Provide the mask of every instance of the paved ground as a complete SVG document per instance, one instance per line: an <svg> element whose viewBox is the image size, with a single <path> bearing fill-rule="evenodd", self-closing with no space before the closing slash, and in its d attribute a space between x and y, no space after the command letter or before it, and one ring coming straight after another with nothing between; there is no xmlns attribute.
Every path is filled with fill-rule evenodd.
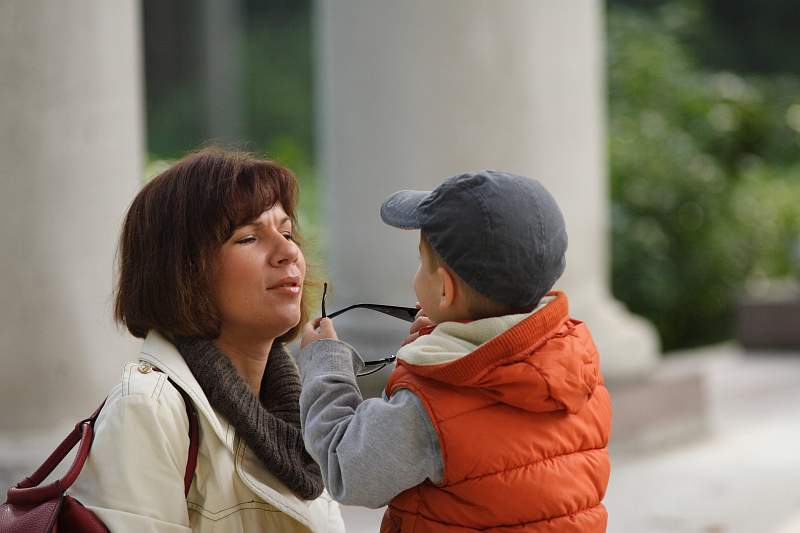
<svg viewBox="0 0 800 533"><path fill-rule="evenodd" d="M688 365L704 369L708 377L712 432L707 439L645 456L631 457L614 457L613 472L606 500L609 511L609 533L800 533L800 356L743 356L735 347L723 346L696 352L671 361L675 366ZM350 533L376 532L382 511L345 507L343 513Z"/></svg>

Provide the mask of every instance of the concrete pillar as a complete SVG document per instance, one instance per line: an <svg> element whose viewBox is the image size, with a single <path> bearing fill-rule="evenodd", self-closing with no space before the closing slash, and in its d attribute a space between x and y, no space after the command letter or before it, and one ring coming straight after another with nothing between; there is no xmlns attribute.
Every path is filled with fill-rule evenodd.
<svg viewBox="0 0 800 533"><path fill-rule="evenodd" d="M431 189L446 177L466 170L488 168L507 170L539 179L551 190L565 213L570 241L566 273L557 286L569 292L572 315L588 322L602 353L604 370L610 378L624 378L649 372L659 358L655 329L613 300L609 291L609 204L606 172L605 107L602 2L578 0L551 2L523 0L405 0L319 0L318 7L321 174L327 180L329 275L347 304L356 299L413 304L411 278L417 266L416 235L382 225L377 213L384 196L400 188Z"/></svg>
<svg viewBox="0 0 800 533"><path fill-rule="evenodd" d="M203 67L207 121L207 137L217 142L230 143L241 142L243 127L243 73L242 69L244 14L241 0L202 0L202 19Z"/></svg>
<svg viewBox="0 0 800 533"><path fill-rule="evenodd" d="M0 490L32 462L45 459L40 453L55 446L68 429L97 406L121 373L123 363L135 356L137 343L126 337L112 324L112 267L120 223L125 210L137 188L143 156L139 11L137 0L52 2L45 0L9 0L0 3L0 247L0 383Z"/></svg>

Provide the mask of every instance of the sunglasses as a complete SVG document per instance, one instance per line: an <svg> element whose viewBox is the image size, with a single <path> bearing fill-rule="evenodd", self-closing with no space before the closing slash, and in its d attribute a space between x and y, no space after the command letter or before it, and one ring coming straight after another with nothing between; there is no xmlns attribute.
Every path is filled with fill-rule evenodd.
<svg viewBox="0 0 800 533"><path fill-rule="evenodd" d="M377 304L369 304L365 303L355 304L336 311L329 314L326 311L325 301L328 283L323 283L322 308L322 318L327 318L332 319L349 311L356 309L365 309L378 312L410 323L415 321L419 309L416 308ZM387 365L394 362L397 358L396 354L379 359L364 361L365 369L357 374L358 377L366 376L377 372L381 370Z"/></svg>

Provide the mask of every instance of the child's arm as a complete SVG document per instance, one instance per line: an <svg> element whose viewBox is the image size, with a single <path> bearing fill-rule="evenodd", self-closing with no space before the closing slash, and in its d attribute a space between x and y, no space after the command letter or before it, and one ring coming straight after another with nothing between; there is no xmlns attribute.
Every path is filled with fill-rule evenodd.
<svg viewBox="0 0 800 533"><path fill-rule="evenodd" d="M364 364L352 347L335 339L335 332L326 338L316 331L312 331L308 336L304 330L303 348L298 358L302 384L300 403L302 427L307 450L320 465L328 492L339 502L376 508L384 505L396 495L429 479L435 483L442 479L442 464L438 439L426 411L417 396L406 390L397 391L390 399L363 399L356 384L355 374ZM322 333L326 329L323 320Z"/></svg>

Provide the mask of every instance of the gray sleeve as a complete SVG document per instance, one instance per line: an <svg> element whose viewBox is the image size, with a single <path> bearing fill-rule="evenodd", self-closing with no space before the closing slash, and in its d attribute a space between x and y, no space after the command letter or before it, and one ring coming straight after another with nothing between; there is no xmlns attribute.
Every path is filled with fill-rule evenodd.
<svg viewBox="0 0 800 533"><path fill-rule="evenodd" d="M355 372L363 368L363 363L351 345L335 340L320 340L306 347L297 357L302 383L300 402L301 420L305 444L309 453L320 465L328 492L340 503L376 508L387 504L394 496L429 479L436 484L444 476L438 438L428 415L419 398L408 390L398 390L390 399L382 398L363 399L356 384Z"/></svg>

